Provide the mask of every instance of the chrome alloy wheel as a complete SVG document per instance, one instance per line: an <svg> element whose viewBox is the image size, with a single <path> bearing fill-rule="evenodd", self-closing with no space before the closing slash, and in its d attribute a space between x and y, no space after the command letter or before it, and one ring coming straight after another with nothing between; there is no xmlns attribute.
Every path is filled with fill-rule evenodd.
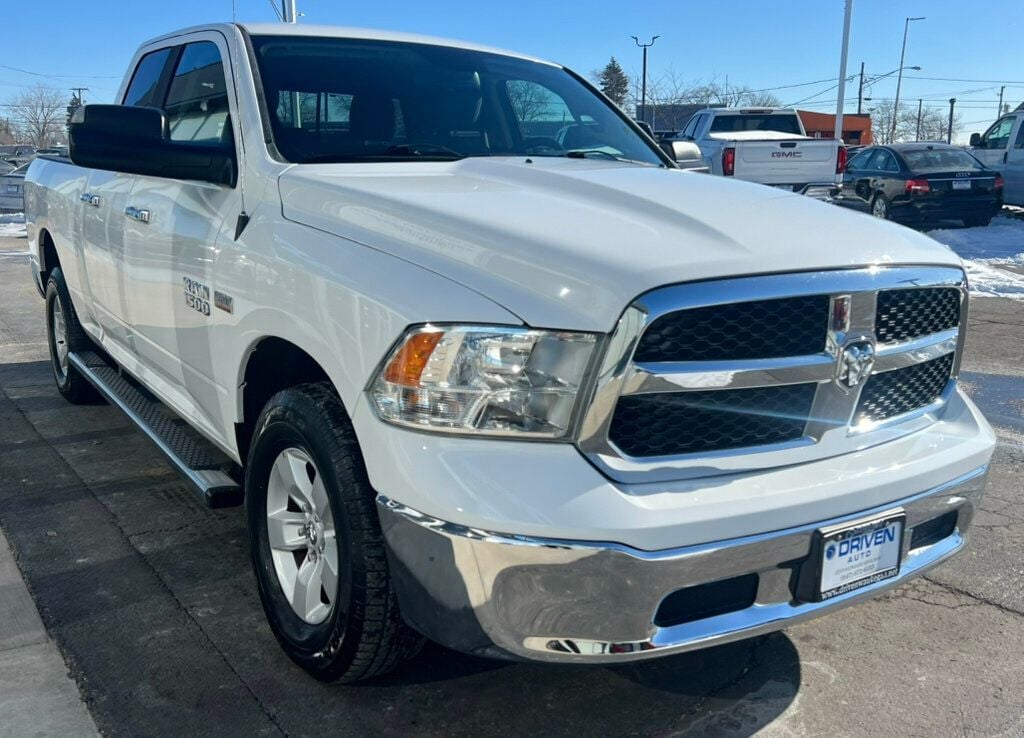
<svg viewBox="0 0 1024 738"><path fill-rule="evenodd" d="M53 341L57 369L61 382L67 377L68 369L69 342L68 337L67 323L59 295L54 297L52 301L51 314Z"/></svg>
<svg viewBox="0 0 1024 738"><path fill-rule="evenodd" d="M324 622L333 610L338 593L339 569L339 553L333 516L322 477L309 455L301 449L290 446L279 453L272 466L268 482L266 518L269 544L279 584L295 613L305 622L314 625Z"/></svg>

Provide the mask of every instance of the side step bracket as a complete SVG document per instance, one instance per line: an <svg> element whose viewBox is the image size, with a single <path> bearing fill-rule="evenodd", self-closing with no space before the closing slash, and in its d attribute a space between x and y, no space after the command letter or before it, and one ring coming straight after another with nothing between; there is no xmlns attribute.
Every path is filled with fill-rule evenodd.
<svg viewBox="0 0 1024 738"><path fill-rule="evenodd" d="M178 473L195 488L207 506L214 508L236 506L243 502L241 486L227 473L232 465L231 460L132 380L107 363L96 352L70 353L69 361L97 390L109 402L120 409L159 449Z"/></svg>

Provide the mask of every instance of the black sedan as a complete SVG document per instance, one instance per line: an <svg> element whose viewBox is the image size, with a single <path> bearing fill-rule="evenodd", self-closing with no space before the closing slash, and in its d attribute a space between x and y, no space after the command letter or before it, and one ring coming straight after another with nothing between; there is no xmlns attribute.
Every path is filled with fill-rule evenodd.
<svg viewBox="0 0 1024 738"><path fill-rule="evenodd" d="M960 220L967 226L987 225L1002 206L1003 178L997 171L988 168L969 153L956 147L940 143L907 143L864 148L850 159L844 172L841 190L836 200L839 204L869 212L877 217L909 225L923 226L946 220Z"/></svg>

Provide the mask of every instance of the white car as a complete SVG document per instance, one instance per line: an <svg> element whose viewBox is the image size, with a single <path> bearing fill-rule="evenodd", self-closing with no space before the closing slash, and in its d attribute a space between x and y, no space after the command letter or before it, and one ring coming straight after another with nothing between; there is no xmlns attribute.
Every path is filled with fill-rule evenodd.
<svg viewBox="0 0 1024 738"><path fill-rule="evenodd" d="M753 184L681 171L626 116L582 79L557 64L465 43L333 27L219 24L177 31L140 47L114 105L86 106L71 123L71 161L38 159L29 170L26 208L33 275L45 300L53 373L60 393L75 403L97 391L129 416L211 506L245 503L255 574L269 623L288 656L319 678L354 681L387 671L417 651L424 636L472 654L552 662L619 663L696 649L773 630L873 596L915 577L963 549L994 447L993 432L957 384L967 322L967 283L958 257L925 235Z"/></svg>
<svg viewBox="0 0 1024 738"><path fill-rule="evenodd" d="M1000 172L1004 179L1004 202L1009 205L1024 207L1024 109L1003 116L991 125L984 134L972 134L970 140L970 152L987 166Z"/></svg>
<svg viewBox="0 0 1024 738"><path fill-rule="evenodd" d="M684 128L673 140L693 142L700 148L705 162L712 174L751 181L790 191L826 199L836 192L838 179L846 164L846 149L837 140L809 138L796 110L791 108L710 108L695 112Z"/></svg>

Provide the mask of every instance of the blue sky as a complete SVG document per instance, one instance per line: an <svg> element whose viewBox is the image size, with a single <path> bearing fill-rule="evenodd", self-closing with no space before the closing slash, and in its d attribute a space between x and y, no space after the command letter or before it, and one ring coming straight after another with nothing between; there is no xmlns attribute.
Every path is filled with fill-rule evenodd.
<svg viewBox="0 0 1024 738"><path fill-rule="evenodd" d="M837 78L843 10L842 0L799 0L707 2L608 0L517 0L508 3L459 0L396 0L358 3L347 0L298 0L303 22L375 27L467 39L554 59L587 74L615 55L629 73L640 74L640 53L629 36L661 36L651 50L649 78L654 79L672 68L680 79L724 81L759 89ZM898 67L904 16L927 16L926 20L912 24L906 63L924 68L904 79L902 99L948 109L948 97L958 97L965 133L982 128L995 117L1000 84L1006 84L1006 98L1014 107L1024 99L1024 15L1019 0L991 0L983 3L954 0L855 0L848 73L856 73L864 60L869 73L882 74ZM6 19L0 65L0 101L38 80L59 87L88 86L87 102L111 101L135 47L144 40L176 28L231 18L232 0L150 0L128 1L41 0L15 4L18 11L0 13ZM834 110L836 94L828 82L776 91L785 105L820 93L801 107ZM235 0L239 21L275 21L269 0ZM896 76L875 84L873 98L892 97ZM856 110L856 83L847 89L847 110Z"/></svg>

